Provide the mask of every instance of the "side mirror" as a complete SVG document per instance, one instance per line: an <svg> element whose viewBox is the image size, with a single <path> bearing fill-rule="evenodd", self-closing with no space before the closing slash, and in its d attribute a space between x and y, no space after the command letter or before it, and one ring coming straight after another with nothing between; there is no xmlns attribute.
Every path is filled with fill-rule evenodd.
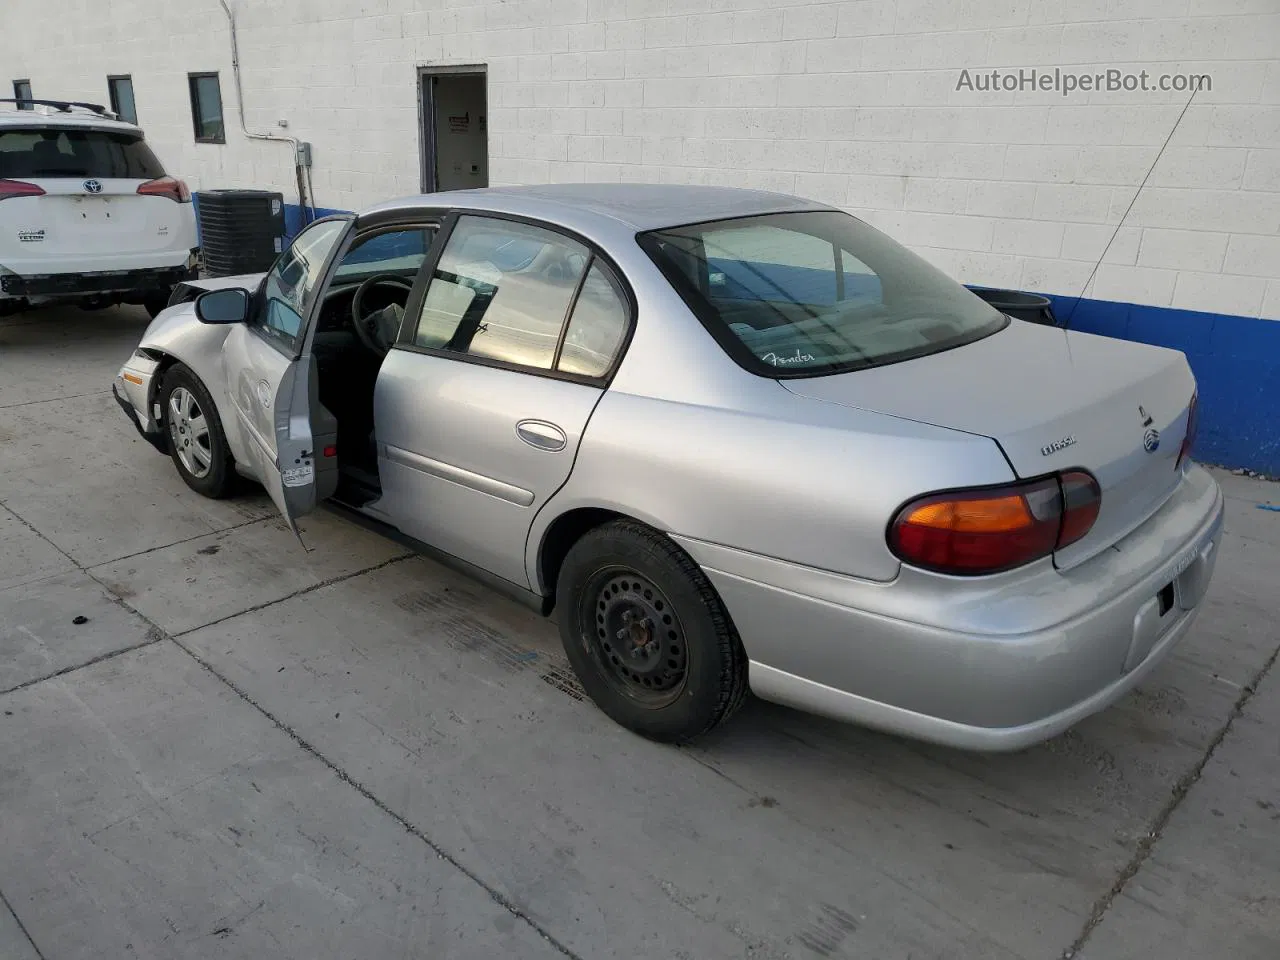
<svg viewBox="0 0 1280 960"><path fill-rule="evenodd" d="M247 290L240 288L229 288L205 292L197 297L194 304L196 317L202 322L209 324L230 324L243 322L248 319L251 295Z"/></svg>

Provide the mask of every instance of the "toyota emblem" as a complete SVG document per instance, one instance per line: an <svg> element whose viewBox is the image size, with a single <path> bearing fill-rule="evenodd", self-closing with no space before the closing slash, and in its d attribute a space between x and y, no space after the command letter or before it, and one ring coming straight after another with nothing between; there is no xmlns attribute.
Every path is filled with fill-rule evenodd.
<svg viewBox="0 0 1280 960"><path fill-rule="evenodd" d="M86 192L92 194L97 194L101 193L103 188L101 182L96 179L89 179L83 182L83 187Z"/></svg>

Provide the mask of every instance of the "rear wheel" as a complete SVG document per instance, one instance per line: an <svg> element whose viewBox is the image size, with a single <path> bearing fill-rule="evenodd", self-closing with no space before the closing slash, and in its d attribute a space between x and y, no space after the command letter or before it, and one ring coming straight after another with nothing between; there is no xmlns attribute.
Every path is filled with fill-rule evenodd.
<svg viewBox="0 0 1280 960"><path fill-rule="evenodd" d="M167 434L171 456L181 477L192 489L210 498L222 498L233 492L235 474L232 465L230 453L215 405L204 386L191 370L184 365L176 364L166 374L159 393L164 428Z"/></svg>
<svg viewBox="0 0 1280 960"><path fill-rule="evenodd" d="M571 548L561 568L557 588L560 631L566 654L588 694L606 715L635 732L659 741L680 742L692 740L727 719L744 701L747 688L747 663L741 644L720 599L700 568L669 538L635 521L614 521L587 533Z"/></svg>

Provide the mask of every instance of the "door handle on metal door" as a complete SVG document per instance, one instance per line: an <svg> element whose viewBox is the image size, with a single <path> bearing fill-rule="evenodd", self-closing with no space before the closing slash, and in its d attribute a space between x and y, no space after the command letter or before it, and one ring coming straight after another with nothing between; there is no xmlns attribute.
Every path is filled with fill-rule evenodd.
<svg viewBox="0 0 1280 960"><path fill-rule="evenodd" d="M551 452L559 452L567 446L567 435L561 428L554 424L539 420L522 420L516 426L516 434L522 441L538 449Z"/></svg>

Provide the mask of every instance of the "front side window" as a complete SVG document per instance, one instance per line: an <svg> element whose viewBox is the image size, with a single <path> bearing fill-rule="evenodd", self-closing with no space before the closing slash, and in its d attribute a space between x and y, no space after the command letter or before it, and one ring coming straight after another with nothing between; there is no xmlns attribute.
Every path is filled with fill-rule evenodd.
<svg viewBox="0 0 1280 960"><path fill-rule="evenodd" d="M30 80L25 79L13 80L13 95L15 100L24 101L29 101L32 97L32 89ZM20 110L33 110L35 105L29 103L19 103L15 106Z"/></svg>
<svg viewBox="0 0 1280 960"><path fill-rule="evenodd" d="M89 177L98 178L153 179L164 176L163 167L144 141L137 135L104 130L14 129L0 129L0 178L26 178Z"/></svg>
<svg viewBox="0 0 1280 960"><path fill-rule="evenodd" d="M384 231L356 240L345 255L335 271L335 280L353 282L381 274L397 275L411 282L424 261L437 227L432 225Z"/></svg>
<svg viewBox="0 0 1280 960"><path fill-rule="evenodd" d="M264 280L262 309L255 325L268 339L279 344L288 352L293 353L300 347L307 314L315 300L326 263L330 254L348 226L350 221L343 219L317 222L304 230L278 259Z"/></svg>
<svg viewBox="0 0 1280 960"><path fill-rule="evenodd" d="M885 235L849 215L833 211L765 215L672 228L641 235L640 242L690 307L735 360L751 371L765 376L816 376L906 360L969 343L1005 327L1006 318L956 282Z"/></svg>
<svg viewBox="0 0 1280 960"><path fill-rule="evenodd" d="M225 135L218 73L189 73L189 89L195 138L196 142L225 143Z"/></svg>
<svg viewBox="0 0 1280 960"><path fill-rule="evenodd" d="M127 76L108 77L108 86L110 109L123 121L134 124L138 122L131 77Z"/></svg>
<svg viewBox="0 0 1280 960"><path fill-rule="evenodd" d="M446 350L534 369L550 370L555 367L561 332L591 254L583 244L547 229L522 223L465 215L458 220L431 278L414 340L419 347Z"/></svg>

